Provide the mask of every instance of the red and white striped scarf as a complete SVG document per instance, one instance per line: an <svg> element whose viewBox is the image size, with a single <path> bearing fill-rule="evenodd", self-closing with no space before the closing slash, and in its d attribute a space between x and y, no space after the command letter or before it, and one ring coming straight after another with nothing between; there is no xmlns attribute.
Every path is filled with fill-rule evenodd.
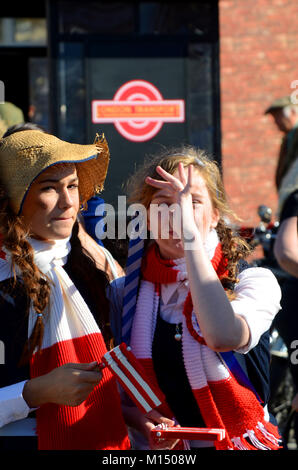
<svg viewBox="0 0 298 470"><path fill-rule="evenodd" d="M41 351L35 351L30 362L31 378L37 377L67 363L87 363L95 361L102 362L102 357L107 351L101 332L93 316L83 298L63 268L70 250L70 244L68 240L62 240L51 243L30 239L29 241L34 250L34 261L41 271L48 276L52 282L51 286L50 309L44 313L45 327ZM39 449L48 450L98 449L125 450L130 448L126 427L122 416L120 400L116 382L107 367L103 371L103 378L83 403L78 406L64 406L51 403L46 404L37 409L37 432ZM31 305L29 314L28 333L29 338L36 320L36 313ZM6 253L7 261L7 270L9 265L9 253Z"/></svg>
<svg viewBox="0 0 298 470"><path fill-rule="evenodd" d="M264 450L274 450L279 448L279 436L277 428L264 419L264 411L253 392L237 382L220 356L206 345L198 324L196 316L193 311L192 300L189 291L184 304L182 326L182 351L186 373L201 414L207 427L214 428L223 428L227 431L225 439L215 444L217 449ZM155 387L158 387L152 360L152 345L159 306L161 285L179 281L179 269L172 260L165 260L161 258L155 242L149 249L143 260L142 271L142 277L133 324L130 344L132 351L142 364ZM227 274L226 268L227 264L222 253L220 242L216 248L211 262L220 280ZM172 419L173 414L167 405L157 409Z"/></svg>

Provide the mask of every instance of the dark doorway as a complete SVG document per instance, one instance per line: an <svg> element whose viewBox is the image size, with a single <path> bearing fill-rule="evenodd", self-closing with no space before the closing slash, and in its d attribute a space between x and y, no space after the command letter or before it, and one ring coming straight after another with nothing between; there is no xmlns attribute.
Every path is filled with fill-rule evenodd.
<svg viewBox="0 0 298 470"><path fill-rule="evenodd" d="M25 48L14 47L12 48L1 48L1 74L0 79L4 82L5 90L5 101L13 103L23 111L25 121L29 121L34 120L34 110L32 107L32 97L30 91L30 85L32 78L33 80L31 66L32 60L42 59L46 59L46 48L31 48L33 47ZM45 77L47 74L47 70L44 70Z"/></svg>

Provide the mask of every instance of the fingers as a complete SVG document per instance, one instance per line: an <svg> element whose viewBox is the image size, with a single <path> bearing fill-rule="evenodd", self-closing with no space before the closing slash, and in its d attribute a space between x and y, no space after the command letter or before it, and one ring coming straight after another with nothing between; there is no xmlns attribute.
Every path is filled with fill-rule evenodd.
<svg viewBox="0 0 298 470"><path fill-rule="evenodd" d="M91 369L98 372L101 372L106 366L106 364L104 363L96 363L96 365Z"/></svg>
<svg viewBox="0 0 298 470"><path fill-rule="evenodd" d="M178 166L178 172L179 178L172 175L162 168L163 167L157 166L156 169L157 173L165 179L163 180L157 180L148 176L145 180L146 183L154 187L162 189L171 189L177 191L181 191L187 187L191 188L193 184L193 165L189 165L187 168L187 177L186 172L184 167L181 161Z"/></svg>
<svg viewBox="0 0 298 470"><path fill-rule="evenodd" d="M171 174L169 173L161 167L157 165L156 169L157 173L161 176L173 186L171 187L173 187L178 190L182 190L183 188L183 186L182 181L181 181L177 178Z"/></svg>
<svg viewBox="0 0 298 470"><path fill-rule="evenodd" d="M84 371L80 374L79 378L81 382L88 384L94 385L98 384L101 380L103 376L101 372L92 371L88 372Z"/></svg>
<svg viewBox="0 0 298 470"><path fill-rule="evenodd" d="M73 369L72 374L81 382L89 384L95 384L99 383L102 378L102 370L105 366L104 364L95 361L86 364L82 363L66 364L65 367L68 368Z"/></svg>
<svg viewBox="0 0 298 470"><path fill-rule="evenodd" d="M185 174L185 170L183 164L180 162L178 166L178 170L180 179L184 186L186 186L187 182L186 176Z"/></svg>
<svg viewBox="0 0 298 470"><path fill-rule="evenodd" d="M146 183L151 186L161 189L168 189L172 190L173 189L172 184L166 181L158 180L152 178L148 176L147 176L145 180Z"/></svg>
<svg viewBox="0 0 298 470"><path fill-rule="evenodd" d="M153 450L170 450L172 449L178 444L179 440L174 440L162 439L156 440L156 439L150 441L150 448Z"/></svg>
<svg viewBox="0 0 298 470"><path fill-rule="evenodd" d="M165 417L160 413L156 410L154 409L145 415L155 423L160 424L164 424L168 426L174 426L175 424L175 422L171 419Z"/></svg>
<svg viewBox="0 0 298 470"><path fill-rule="evenodd" d="M191 188L193 185L193 173L194 169L193 165L189 165L188 170L188 186Z"/></svg>
<svg viewBox="0 0 298 470"><path fill-rule="evenodd" d="M98 365L98 362L96 361L94 361L90 363L69 363L65 365L66 367L75 369L84 370L91 370Z"/></svg>
<svg viewBox="0 0 298 470"><path fill-rule="evenodd" d="M81 370L99 371L103 370L106 366L104 363L100 363L96 361L92 361L94 362L86 363L71 363L65 364L65 367L70 368Z"/></svg>
<svg viewBox="0 0 298 470"><path fill-rule="evenodd" d="M179 179L169 173L159 166L156 166L156 172L165 180L158 180L150 177L146 177L145 182L150 185L157 188L166 189L164 188L177 190L179 191L183 189L183 185Z"/></svg>

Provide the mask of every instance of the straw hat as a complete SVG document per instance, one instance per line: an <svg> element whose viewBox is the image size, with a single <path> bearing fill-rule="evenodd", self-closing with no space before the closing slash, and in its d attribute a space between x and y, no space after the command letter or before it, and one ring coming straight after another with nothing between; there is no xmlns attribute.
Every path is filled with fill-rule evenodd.
<svg viewBox="0 0 298 470"><path fill-rule="evenodd" d="M67 162L72 162L76 164L79 181L79 191L82 204L86 203L95 194L102 191L107 172L110 157L108 146L104 135L100 136L97 134L94 144L90 145L83 145L65 142L54 136L38 130L27 130L14 133L7 137L0 140L0 179L8 193L11 203L13 209L16 214L20 214L27 193L32 183L39 175L43 171L50 166L58 163Z"/></svg>

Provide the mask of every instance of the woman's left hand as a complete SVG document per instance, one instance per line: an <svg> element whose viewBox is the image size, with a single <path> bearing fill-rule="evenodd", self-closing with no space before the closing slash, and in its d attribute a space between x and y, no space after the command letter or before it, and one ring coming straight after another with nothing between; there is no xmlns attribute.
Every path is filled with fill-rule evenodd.
<svg viewBox="0 0 298 470"><path fill-rule="evenodd" d="M165 179L163 180L157 180L148 176L145 181L150 185L161 190L165 190L174 197L174 198L181 207L181 222L182 232L185 239L192 239L194 233L196 233L199 228L196 223L194 218L193 203L192 197L193 193L193 173L194 169L193 165L189 165L187 169L187 174L182 163L180 161L178 168L178 177L169 173L159 166L156 167L157 173Z"/></svg>
<svg viewBox="0 0 298 470"><path fill-rule="evenodd" d="M160 450L173 449L177 444L180 441L176 439L160 439L158 440L153 437L151 430L155 428L157 424L162 424L168 426L174 426L175 422L172 420L163 416L160 412L156 410L152 410L148 413L144 414L134 405L124 404L126 403L122 402L122 409L126 424L131 427L139 431L146 439L151 450Z"/></svg>
<svg viewBox="0 0 298 470"><path fill-rule="evenodd" d="M176 446L180 439L170 439L160 438L156 439L152 437L151 430L155 428L157 424L162 424L168 426L174 426L175 422L174 421L164 417L156 410L152 410L152 411L146 414L145 417L146 418L145 425L147 432L150 448L150 449L155 450L171 450Z"/></svg>

